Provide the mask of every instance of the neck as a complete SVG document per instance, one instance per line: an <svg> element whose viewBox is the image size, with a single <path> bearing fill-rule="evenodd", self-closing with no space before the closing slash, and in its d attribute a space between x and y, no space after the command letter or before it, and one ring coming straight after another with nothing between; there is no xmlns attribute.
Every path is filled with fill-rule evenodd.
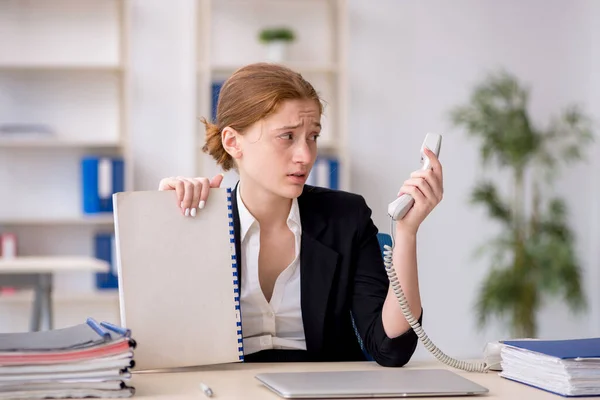
<svg viewBox="0 0 600 400"><path fill-rule="evenodd" d="M291 199L281 197L247 181L242 184L240 180L238 188L242 200L245 206L258 222L262 229L287 225L287 220L292 203Z"/></svg>

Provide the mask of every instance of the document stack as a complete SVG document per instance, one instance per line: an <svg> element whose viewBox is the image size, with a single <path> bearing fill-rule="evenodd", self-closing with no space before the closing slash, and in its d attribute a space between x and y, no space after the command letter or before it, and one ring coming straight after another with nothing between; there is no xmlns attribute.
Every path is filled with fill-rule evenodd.
<svg viewBox="0 0 600 400"><path fill-rule="evenodd" d="M523 340L505 341L501 350L502 368L500 376L550 392L567 397L574 396L591 396L600 395L600 338L587 338L585 339L563 340Z"/></svg>
<svg viewBox="0 0 600 400"><path fill-rule="evenodd" d="M134 388L127 385L131 377L131 370L134 366L134 350L136 346L130 331L106 322L99 323L90 318L84 323L66 328L40 332L6 333L0 334L0 399L91 398L126 398L134 395Z"/></svg>

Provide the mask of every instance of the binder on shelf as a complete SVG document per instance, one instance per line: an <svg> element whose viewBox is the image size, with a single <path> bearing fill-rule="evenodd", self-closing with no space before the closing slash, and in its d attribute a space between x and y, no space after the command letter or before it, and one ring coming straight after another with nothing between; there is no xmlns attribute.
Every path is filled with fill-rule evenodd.
<svg viewBox="0 0 600 400"><path fill-rule="evenodd" d="M333 156L318 156L307 180L307 184L337 190L339 189L339 160Z"/></svg>
<svg viewBox="0 0 600 400"><path fill-rule="evenodd" d="M130 385L131 371L135 366L134 351L137 345L129 330L104 322L99 323L92 318L88 318L85 323L54 330L34 332L0 333L0 370L1 382L0 399L26 398L31 399L59 398L114 397L124 398L134 396L135 388Z"/></svg>
<svg viewBox="0 0 600 400"><path fill-rule="evenodd" d="M115 238L114 233L96 233L94 238L95 256L97 258L106 261L110 266L110 270L107 272L99 272L95 273L96 288L101 289L118 289L118 277L115 259Z"/></svg>
<svg viewBox="0 0 600 400"><path fill-rule="evenodd" d="M231 188L212 189L205 206L195 217L183 216L174 191L137 191L114 194L116 253L118 274L121 323L136 332L138 347L136 351L136 365L140 370L171 368L239 362L244 360L239 294L231 196Z"/></svg>
<svg viewBox="0 0 600 400"><path fill-rule="evenodd" d="M86 214L93 214L113 211L112 196L113 194L124 190L124 160L120 157L85 156L81 162L82 195L83 205L83 212Z"/></svg>
<svg viewBox="0 0 600 400"><path fill-rule="evenodd" d="M510 340L504 341L501 351L501 363L502 371L499 376L566 397L577 396L600 396L600 338L585 338L583 339L559 340Z"/></svg>
<svg viewBox="0 0 600 400"><path fill-rule="evenodd" d="M16 234L7 232L0 234L0 258L13 258L17 256L17 238Z"/></svg>
<svg viewBox="0 0 600 400"><path fill-rule="evenodd" d="M213 123L216 123L217 117L217 108L219 97L220 91L224 83L224 81L216 81L212 83L211 88L211 115Z"/></svg>

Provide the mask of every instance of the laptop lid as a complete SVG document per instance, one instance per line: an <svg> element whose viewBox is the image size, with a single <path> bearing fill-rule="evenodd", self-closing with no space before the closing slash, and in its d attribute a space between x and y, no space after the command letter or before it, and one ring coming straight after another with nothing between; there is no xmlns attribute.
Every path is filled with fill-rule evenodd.
<svg viewBox="0 0 600 400"><path fill-rule="evenodd" d="M390 369L362 371L293 372L269 373L261 373L254 376L265 386L283 398L349 398L372 397L401 397L473 395L487 394L488 389L467 379L460 376L452 371L440 369L408 369L394 368Z"/></svg>

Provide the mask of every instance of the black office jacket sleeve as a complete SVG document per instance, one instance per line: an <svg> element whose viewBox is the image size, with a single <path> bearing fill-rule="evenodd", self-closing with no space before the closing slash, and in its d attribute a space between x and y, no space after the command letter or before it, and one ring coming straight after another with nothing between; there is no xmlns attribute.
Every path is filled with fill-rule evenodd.
<svg viewBox="0 0 600 400"><path fill-rule="evenodd" d="M298 200L302 229L300 260L301 282L301 306L307 351L276 350L264 351L246 356L246 361L357 361L365 359L352 325L352 315L367 352L382 366L399 367L407 363L415 351L418 338L411 328L401 336L391 339L385 333L382 322L382 308L388 292L389 281L383 265L383 259L377 238L378 231L371 218L371 211L361 195L306 185ZM234 187L232 199L237 254L241 255L239 215ZM241 257L237 256L239 279L244 279L241 273ZM418 320L422 322L422 312Z"/></svg>

